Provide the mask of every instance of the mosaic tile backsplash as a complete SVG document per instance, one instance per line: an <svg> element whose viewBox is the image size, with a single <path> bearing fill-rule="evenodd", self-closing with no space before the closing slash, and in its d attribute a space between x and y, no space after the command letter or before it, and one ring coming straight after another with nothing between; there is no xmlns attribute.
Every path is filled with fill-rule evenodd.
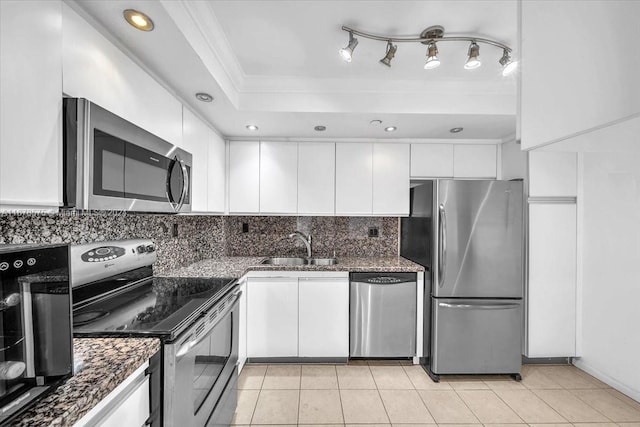
<svg viewBox="0 0 640 427"><path fill-rule="evenodd" d="M396 256L398 252L398 231L399 219L394 217L325 217L227 216L167 215L128 213L63 211L57 214L0 214L0 244L11 243L67 243L74 244L98 241L137 238L152 238L158 246L158 260L154 266L155 272L161 274L203 259L225 256L306 256L306 249L303 243L287 236L297 230L307 235L312 234L314 256L349 256L356 257L379 256ZM369 237L370 228L377 229L377 237ZM178 235L173 237L175 227Z"/></svg>

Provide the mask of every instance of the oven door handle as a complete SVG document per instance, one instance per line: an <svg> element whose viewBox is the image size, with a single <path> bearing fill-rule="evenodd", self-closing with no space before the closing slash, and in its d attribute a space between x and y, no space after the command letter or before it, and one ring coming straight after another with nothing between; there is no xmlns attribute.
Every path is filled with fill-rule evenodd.
<svg viewBox="0 0 640 427"><path fill-rule="evenodd" d="M190 350L202 342L218 324L237 304L241 294L242 294L242 290L238 290L232 294L232 297L227 300L227 305L223 312L218 315L215 322L211 323L207 329L199 335L192 331L189 339L180 346L176 353L176 362L180 360L184 355L188 354ZM201 316L202 322L211 313L210 311L205 313ZM198 321L195 326L190 330L194 331L197 330L199 323Z"/></svg>

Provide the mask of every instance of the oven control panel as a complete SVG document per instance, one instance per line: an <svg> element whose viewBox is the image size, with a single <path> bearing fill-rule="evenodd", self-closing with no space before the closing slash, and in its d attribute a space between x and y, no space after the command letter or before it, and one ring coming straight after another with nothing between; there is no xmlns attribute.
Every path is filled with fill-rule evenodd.
<svg viewBox="0 0 640 427"><path fill-rule="evenodd" d="M112 260L125 255L125 250L123 247L113 246L102 246L88 251L84 252L81 256L82 261L87 262L102 262Z"/></svg>
<svg viewBox="0 0 640 427"><path fill-rule="evenodd" d="M131 239L127 240L96 242L71 246L71 254L70 258L72 282L73 287L91 282L141 267L152 265L157 260L156 245L149 239Z"/></svg>

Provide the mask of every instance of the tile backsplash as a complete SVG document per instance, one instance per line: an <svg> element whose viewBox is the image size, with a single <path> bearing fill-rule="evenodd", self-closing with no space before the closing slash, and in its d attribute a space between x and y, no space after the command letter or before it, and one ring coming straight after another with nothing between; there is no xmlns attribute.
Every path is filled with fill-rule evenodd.
<svg viewBox="0 0 640 427"><path fill-rule="evenodd" d="M307 235L312 234L313 256L394 256L398 254L398 233L399 219L394 217L289 217L267 216L255 217L230 216L224 218L226 253L230 256L306 256L306 248L299 239L293 240L287 236L297 230ZM377 237L369 237L369 228L377 229Z"/></svg>
<svg viewBox="0 0 640 427"><path fill-rule="evenodd" d="M74 244L98 241L138 238L152 238L157 245L158 259L154 266L154 270L161 273L202 259L223 256L225 252L223 218L218 216L185 216L127 213L106 211L85 213L77 211L63 211L56 214L0 214L0 243L67 243ZM174 228L178 230L174 238Z"/></svg>
<svg viewBox="0 0 640 427"><path fill-rule="evenodd" d="M155 272L164 273L174 268L184 266L202 259L226 256L306 256L306 248L301 241L292 239L287 236L297 230L307 235L312 234L314 256L394 256L398 254L398 231L399 219L394 217L305 217L283 216L227 216L167 215L112 212L91 212L63 211L59 213L0 214L0 244L21 243L67 243L74 244L98 241L137 238L149 238L154 240L158 247L158 260L154 266ZM369 237L370 228L377 232L377 237Z"/></svg>

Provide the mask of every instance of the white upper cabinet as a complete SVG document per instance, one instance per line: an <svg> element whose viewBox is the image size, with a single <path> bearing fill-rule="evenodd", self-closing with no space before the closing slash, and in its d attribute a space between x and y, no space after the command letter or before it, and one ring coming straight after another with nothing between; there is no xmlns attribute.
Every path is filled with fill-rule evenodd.
<svg viewBox="0 0 640 427"><path fill-rule="evenodd" d="M297 183L298 161L298 144L294 142L260 142L260 177L259 181L260 191L260 213L275 213L279 214L296 213L297 209Z"/></svg>
<svg viewBox="0 0 640 427"><path fill-rule="evenodd" d="M529 154L529 196L534 197L575 197L577 194L577 154L570 152L555 152L531 151Z"/></svg>
<svg viewBox="0 0 640 427"><path fill-rule="evenodd" d="M191 191L191 207L193 212L204 212L208 210L208 170L210 130L208 126L204 123L188 109L184 107L183 114L183 129L182 148L191 153L193 157L192 158L191 181L190 185Z"/></svg>
<svg viewBox="0 0 640 427"><path fill-rule="evenodd" d="M182 141L182 104L151 76L67 5L63 3L62 59L64 72L62 76L63 92L69 96L86 98L142 128L171 143L180 146ZM59 80L47 74L44 80L48 84ZM28 55L39 60L36 68L42 66L42 57L38 55ZM60 48L58 42L53 51ZM15 43L15 36L10 42ZM62 96L58 91L57 96Z"/></svg>
<svg viewBox="0 0 640 427"><path fill-rule="evenodd" d="M457 144L453 146L454 162L454 167L453 174L454 178L496 178L497 174L497 149L496 145L474 144Z"/></svg>
<svg viewBox="0 0 640 427"><path fill-rule="evenodd" d="M410 178L410 148L409 144L377 143L373 146L373 215L409 215Z"/></svg>
<svg viewBox="0 0 640 427"><path fill-rule="evenodd" d="M257 141L231 141L229 144L229 213L259 213L260 179L260 143Z"/></svg>
<svg viewBox="0 0 640 427"><path fill-rule="evenodd" d="M62 63L61 59L62 19L62 2L45 0L47 1L0 1L0 207L12 209L21 208L56 208L61 205L62 171L62 146L61 142L62 128Z"/></svg>
<svg viewBox="0 0 640 427"><path fill-rule="evenodd" d="M411 144L411 160L410 173L411 177L420 178L453 178L453 165L454 157L452 144L417 144Z"/></svg>
<svg viewBox="0 0 640 427"><path fill-rule="evenodd" d="M226 179L226 145L224 139L214 131L210 129L209 133L208 168L208 212L224 213L225 209Z"/></svg>
<svg viewBox="0 0 640 427"><path fill-rule="evenodd" d="M304 215L333 215L335 211L335 143L298 143L298 200L297 213Z"/></svg>
<svg viewBox="0 0 640 427"><path fill-rule="evenodd" d="M337 143L336 148L336 215L371 215L372 211L373 187L373 152L371 143Z"/></svg>

